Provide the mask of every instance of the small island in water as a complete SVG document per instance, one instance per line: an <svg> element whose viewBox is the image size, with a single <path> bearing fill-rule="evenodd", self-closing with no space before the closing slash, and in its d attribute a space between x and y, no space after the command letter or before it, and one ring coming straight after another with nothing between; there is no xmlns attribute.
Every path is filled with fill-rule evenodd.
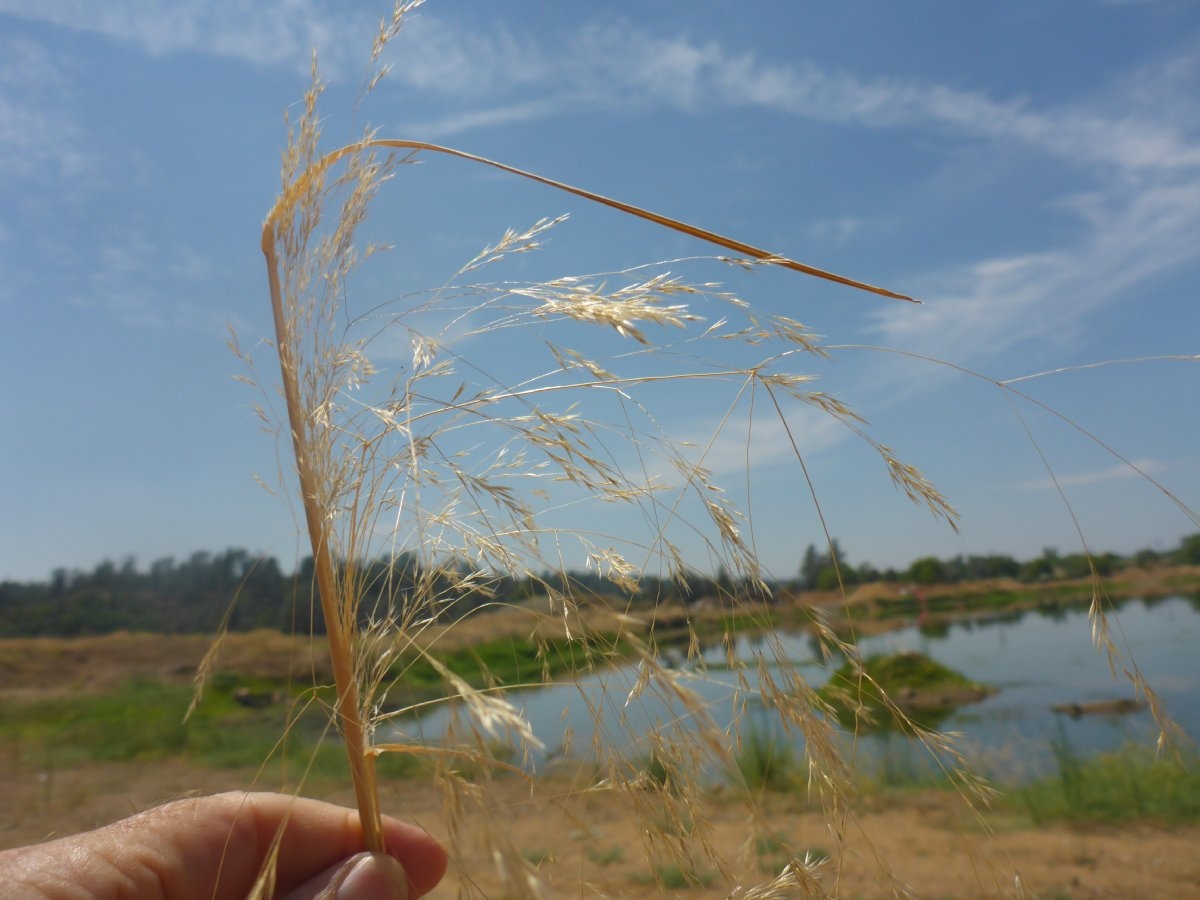
<svg viewBox="0 0 1200 900"><path fill-rule="evenodd" d="M862 661L861 670L855 662L848 660L839 667L819 693L830 705L842 724L868 730L880 730L904 726L892 711L893 707L922 727L935 727L959 707L980 701L997 692L994 687L972 681L964 675L917 652L904 652L895 654L870 656Z"/></svg>

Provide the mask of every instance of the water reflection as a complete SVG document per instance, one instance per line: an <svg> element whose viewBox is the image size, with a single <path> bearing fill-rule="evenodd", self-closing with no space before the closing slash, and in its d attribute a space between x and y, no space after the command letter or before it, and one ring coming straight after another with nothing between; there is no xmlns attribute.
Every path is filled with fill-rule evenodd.
<svg viewBox="0 0 1200 900"><path fill-rule="evenodd" d="M1151 743L1155 735L1149 714L1067 716L1050 711L1054 705L1081 704L1134 696L1127 680L1114 680L1104 660L1093 647L1086 609L1050 607L1028 612L999 612L946 623L908 627L860 640L864 655L920 652L978 682L1000 688L995 695L951 713L940 725L944 731L963 732L973 762L987 773L1011 782L1053 772L1052 740L1067 741L1081 756L1113 749L1131 741ZM738 634L728 645L720 639L701 649L705 667L689 666L682 652L666 651L663 663L676 669L692 703L657 688L635 664L591 674L573 683L515 692L509 699L524 710L548 751L587 755L596 743L625 748L634 755L651 730L717 728L731 736L739 726L771 727L769 714L744 687L759 684L758 666L780 685L797 673L815 687L829 678L816 641L807 631L781 629L768 634ZM1126 602L1117 612L1112 634L1124 653L1131 654L1169 712L1190 735L1200 729L1200 596ZM887 781L929 767L912 740L891 732L858 737L856 752ZM448 716L443 710L400 726L407 739L437 741L445 732Z"/></svg>

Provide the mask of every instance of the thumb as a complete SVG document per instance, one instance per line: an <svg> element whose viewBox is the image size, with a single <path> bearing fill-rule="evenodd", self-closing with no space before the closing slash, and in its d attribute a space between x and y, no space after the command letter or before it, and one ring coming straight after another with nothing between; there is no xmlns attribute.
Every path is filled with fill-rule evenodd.
<svg viewBox="0 0 1200 900"><path fill-rule="evenodd" d="M408 900L410 894L408 878L402 866L395 858L385 854L375 854L363 852L351 857L339 865L328 869L286 896L285 900Z"/></svg>

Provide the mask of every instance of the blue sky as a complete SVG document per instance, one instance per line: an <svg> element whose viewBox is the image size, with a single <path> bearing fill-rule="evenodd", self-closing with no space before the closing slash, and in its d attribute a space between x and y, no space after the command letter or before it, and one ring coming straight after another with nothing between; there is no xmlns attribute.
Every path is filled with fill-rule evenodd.
<svg viewBox="0 0 1200 900"><path fill-rule="evenodd" d="M235 545L295 560L299 533L288 505L254 486L255 473L271 481L280 464L274 439L260 430L224 335L229 322L249 346L271 328L258 229L277 192L284 112L304 94L314 44L329 86L323 101L329 148L375 125L382 135L442 142L636 203L806 262L923 297L922 307L882 300L785 272L718 275L747 300L805 322L833 345L874 345L934 358L1002 380L1111 360L1200 354L1200 13L1190 0L983 4L756 2L657 0L595 4L429 0L391 49L392 75L356 110L374 27L390 6L317 2L0 0L0 364L2 395L0 578L45 579L51 570L135 555L140 563ZM810 416L795 423L828 523L852 561L901 566L918 555L1080 549L1075 528L1024 428L1035 434L1093 551L1168 548L1198 527L1159 489L1054 417L952 368L877 350L845 350L811 369L820 385L868 418L872 434L922 470L963 513L959 535L903 501L867 449L844 429ZM391 297L436 285L505 229L568 212L537 264L546 273L598 272L708 251L695 243L535 186L455 161L428 159L385 187L371 229L394 242ZM1176 359L1073 370L1018 385L1097 436L1192 508L1200 507L1200 366ZM755 540L771 571L787 578L821 530L777 427L762 421L749 431ZM706 389L674 398L670 434L703 439L725 411ZM705 461L739 495L747 432L733 428ZM516 353L504 343L476 349L491 366Z"/></svg>

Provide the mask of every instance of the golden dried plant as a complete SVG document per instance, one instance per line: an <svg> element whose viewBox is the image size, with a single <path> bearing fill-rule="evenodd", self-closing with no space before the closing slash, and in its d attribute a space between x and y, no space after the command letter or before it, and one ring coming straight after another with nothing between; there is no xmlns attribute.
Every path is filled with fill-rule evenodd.
<svg viewBox="0 0 1200 900"><path fill-rule="evenodd" d="M375 759L385 752L429 756L447 813L452 849L482 834L508 896L541 896L538 875L495 824L488 784L499 772L528 776L524 760L540 746L522 711L505 694L513 685L473 686L438 660L439 642L465 618L456 605L465 596L485 610L500 578L514 576L536 586L541 605L524 604L531 640L548 648L555 635L572 643L577 674L599 670L617 657L637 663L637 679L623 689L624 710L597 730L589 753L594 765L578 792L617 792L632 815L657 825L642 829L647 857L695 868L699 859L732 886L731 864L706 829L704 785L708 772L735 772L739 722L752 698L784 732L803 736L807 784L839 845L856 825L854 768L829 709L773 636L745 657L726 633L734 726L720 726L692 680L708 677L690 619L690 668L670 667L661 661L651 615L571 588L564 560L570 555L628 594L652 571L685 588L693 563L680 548L682 533L743 587L720 598L728 613L760 614L767 587L747 516L705 463L741 405L762 405L787 437L801 481L817 500L790 416L797 405L831 417L873 447L898 490L953 529L958 514L931 482L868 432L867 423L839 398L814 388L811 374L793 367L836 351L794 318L764 313L714 282L691 283L665 270L684 261L536 282L478 283L478 273L517 254L535 251L562 217L504 233L438 289L349 315L345 307L356 268L383 247L358 245L356 235L381 187L419 154L442 154L530 179L723 248L736 255L715 259L737 267L777 266L895 299L912 298L809 266L646 210L449 147L370 135L329 153L320 150L319 83L314 58L313 81L283 157L283 191L264 221L263 234L286 419L336 686L336 713L369 849L383 850ZM406 710L387 701L416 659L431 664L443 679L454 725L437 748L389 738ZM700 382L727 387L731 398L716 430L695 446L683 445L660 425L656 410L675 385ZM992 793L949 736L921 728L890 702L887 709L954 779L973 810L986 805ZM498 380L472 361L468 341L536 333L545 360L516 377ZM800 855L760 884L739 886L731 897L822 895L831 889L815 860ZM582 524L595 505L616 505L636 512L645 533L604 534ZM372 346L383 334L404 336L409 356L398 377L372 362ZM650 696L672 715L648 736L623 712ZM858 661L856 646L815 615L812 626L822 648ZM618 348L602 355L578 349L580 328L613 334ZM409 0L381 25L372 65L418 1ZM1116 659L1099 591L1094 606L1098 642ZM1135 667L1131 679L1151 700L1166 740L1173 728ZM750 823L759 820L755 791L742 785ZM881 860L881 879L904 891ZM414 580L395 576L415 559ZM662 773L646 778L647 753ZM993 382L1010 396L1020 394L1010 383Z"/></svg>

